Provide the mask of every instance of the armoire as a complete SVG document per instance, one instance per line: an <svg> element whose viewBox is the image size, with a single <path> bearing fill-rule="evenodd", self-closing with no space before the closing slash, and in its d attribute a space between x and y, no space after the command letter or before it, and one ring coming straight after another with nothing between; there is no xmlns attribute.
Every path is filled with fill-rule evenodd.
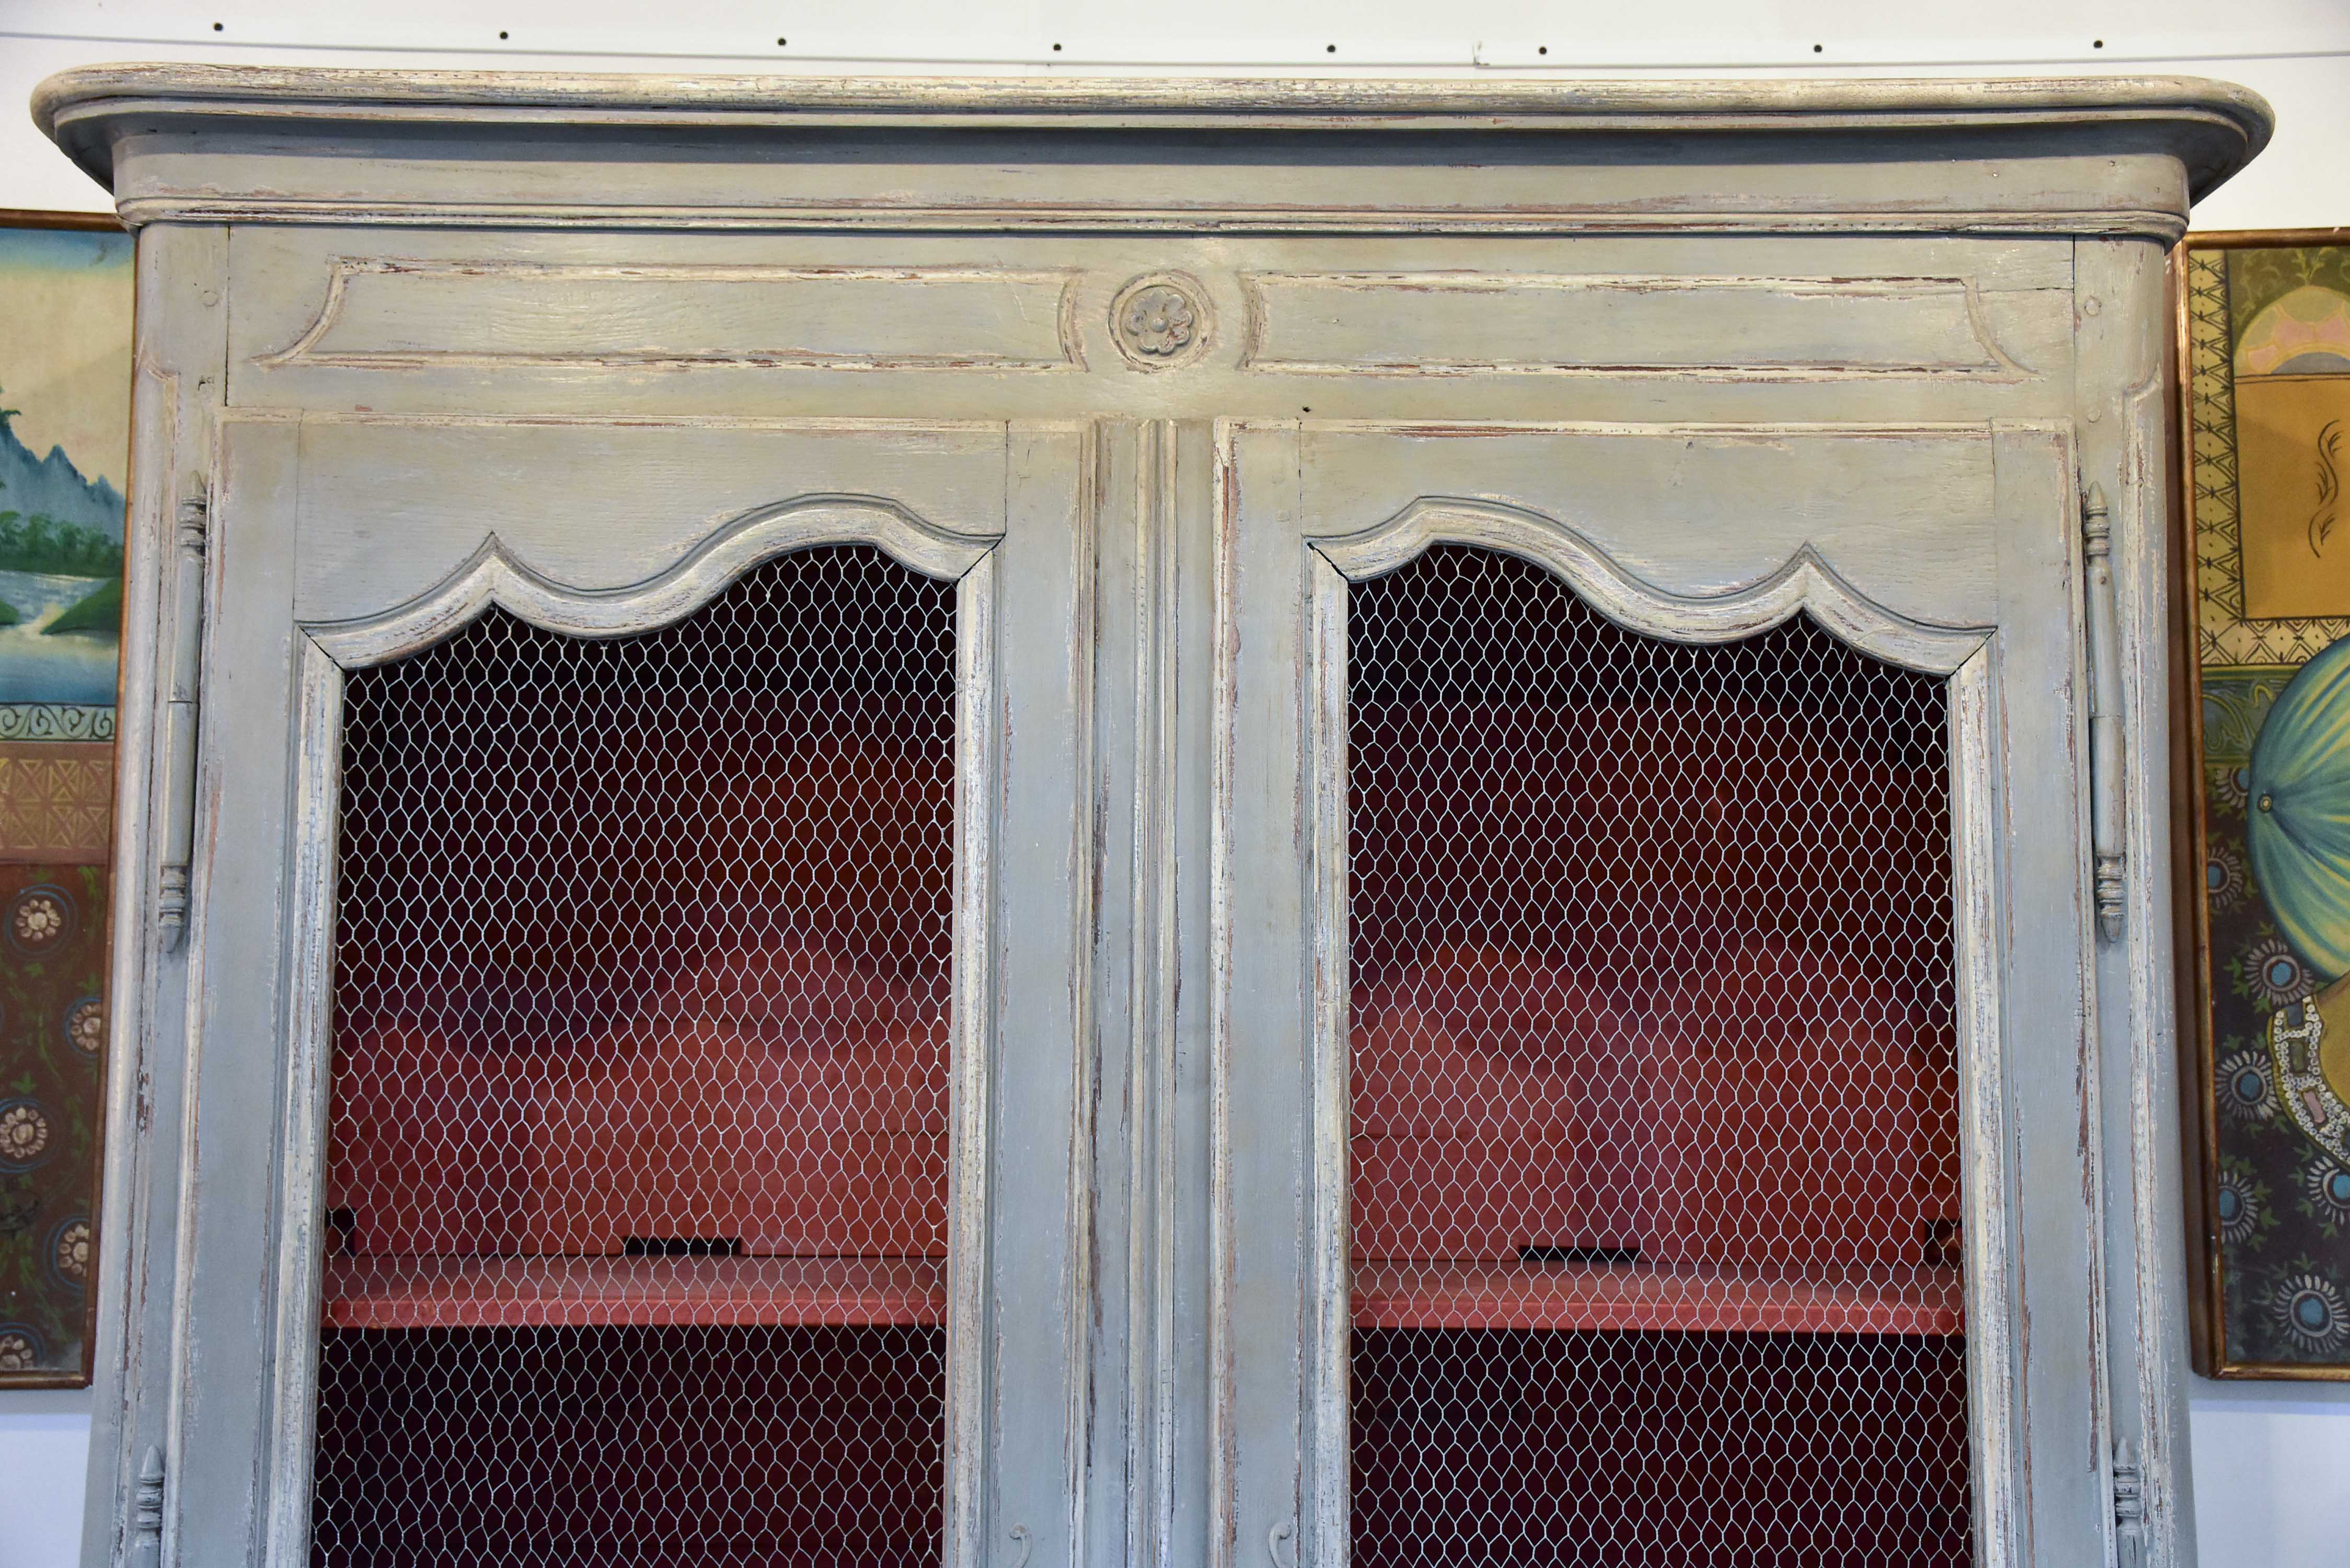
<svg viewBox="0 0 2350 1568"><path fill-rule="evenodd" d="M94 1568L563 1563L1325 1568L1433 1564L2137 1567L2190 1563L2170 851L2166 256L2199 197L2266 140L2261 100L2205 81L877 80L400 73L156 66L77 70L43 86L35 113L138 231L138 317L97 1392L86 1560Z"/></svg>

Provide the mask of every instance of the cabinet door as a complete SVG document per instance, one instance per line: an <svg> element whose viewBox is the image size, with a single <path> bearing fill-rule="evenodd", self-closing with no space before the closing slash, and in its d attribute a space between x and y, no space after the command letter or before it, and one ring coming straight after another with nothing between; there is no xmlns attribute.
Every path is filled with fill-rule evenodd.
<svg viewBox="0 0 2350 1568"><path fill-rule="evenodd" d="M2077 524L2066 432L2044 426L1388 426L1305 422L1222 432L1211 917L1212 1485L1232 1560L1318 1563L2074 1563L2100 1558L2092 1182L2082 1147L2087 880L2079 764Z"/></svg>
<svg viewBox="0 0 2350 1568"><path fill-rule="evenodd" d="M1063 1495L1060 1312L1023 1293L1066 1236L1067 1171L994 1141L997 1096L1016 1095L1024 1141L1067 1136L1071 929L1060 919L1077 764L1069 714L1076 437L976 422L231 421L224 436L190 961L203 979L192 1153L199 1170L172 1359L191 1405L173 1433L177 1537L282 1563L503 1563L556 1555L863 1564L978 1561L993 1516L1030 1536L1053 1525L1028 1500ZM999 1301L995 1259L1021 1265Z"/></svg>

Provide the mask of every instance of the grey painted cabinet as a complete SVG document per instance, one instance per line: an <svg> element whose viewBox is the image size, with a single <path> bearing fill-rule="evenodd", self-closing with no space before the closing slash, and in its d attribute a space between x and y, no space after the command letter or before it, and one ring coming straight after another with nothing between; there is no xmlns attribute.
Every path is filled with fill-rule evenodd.
<svg viewBox="0 0 2350 1568"><path fill-rule="evenodd" d="M2266 107L2211 83L953 83L390 75L151 67L57 78L35 110L140 227L140 310L91 1563L2179 1563L2189 1560L2168 893L2164 258L2191 201L2259 149Z"/></svg>

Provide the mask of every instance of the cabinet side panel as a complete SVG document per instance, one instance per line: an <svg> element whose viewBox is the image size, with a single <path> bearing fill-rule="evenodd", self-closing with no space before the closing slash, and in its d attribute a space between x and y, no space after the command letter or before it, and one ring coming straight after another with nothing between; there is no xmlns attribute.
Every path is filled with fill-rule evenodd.
<svg viewBox="0 0 2350 1568"><path fill-rule="evenodd" d="M2191 1568L2195 1554L2186 1398L2188 1337L2185 1169L2174 935L2171 824L2173 550L2178 547L2167 441L2168 395L2165 258L2152 243L2083 241L2077 247L2076 315L2081 340L2076 389L2082 477L2111 495L2126 753L2125 905L2121 940L2099 944L2096 1007L2105 1087L2106 1211L2115 1444L2129 1444L2141 1466L2145 1519L2137 1522L2147 1568Z"/></svg>
<svg viewBox="0 0 2350 1568"><path fill-rule="evenodd" d="M180 556L173 538L179 501L202 490L210 467L211 420L222 403L228 313L223 304L228 234L220 227L161 225L140 233L133 400L133 471L127 536L114 842L105 1166L97 1275L101 1284L93 1353L94 1417L85 1516L84 1561L95 1566L121 1561L135 1545L134 1491L147 1449L161 1453L167 1438L168 1366L186 1033L184 956L165 948L154 919L166 818L176 781L162 755L170 657L184 614L171 586Z"/></svg>

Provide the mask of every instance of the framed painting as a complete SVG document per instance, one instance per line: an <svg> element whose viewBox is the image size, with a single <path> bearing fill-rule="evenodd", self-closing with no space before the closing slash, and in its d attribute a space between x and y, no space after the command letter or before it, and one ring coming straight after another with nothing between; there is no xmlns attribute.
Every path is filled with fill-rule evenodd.
<svg viewBox="0 0 2350 1568"><path fill-rule="evenodd" d="M106 1022L107 888L129 437L133 277L131 237L108 216L0 212L0 1386L74 1386L88 1383Z"/></svg>
<svg viewBox="0 0 2350 1568"><path fill-rule="evenodd" d="M2192 234L2173 258L2178 307L2183 552L2182 651L2189 698L2183 736L2185 920L2183 1032L2191 1045L2196 1189L2190 1195L2199 1369L2214 1377L2350 1378L2350 230Z"/></svg>

